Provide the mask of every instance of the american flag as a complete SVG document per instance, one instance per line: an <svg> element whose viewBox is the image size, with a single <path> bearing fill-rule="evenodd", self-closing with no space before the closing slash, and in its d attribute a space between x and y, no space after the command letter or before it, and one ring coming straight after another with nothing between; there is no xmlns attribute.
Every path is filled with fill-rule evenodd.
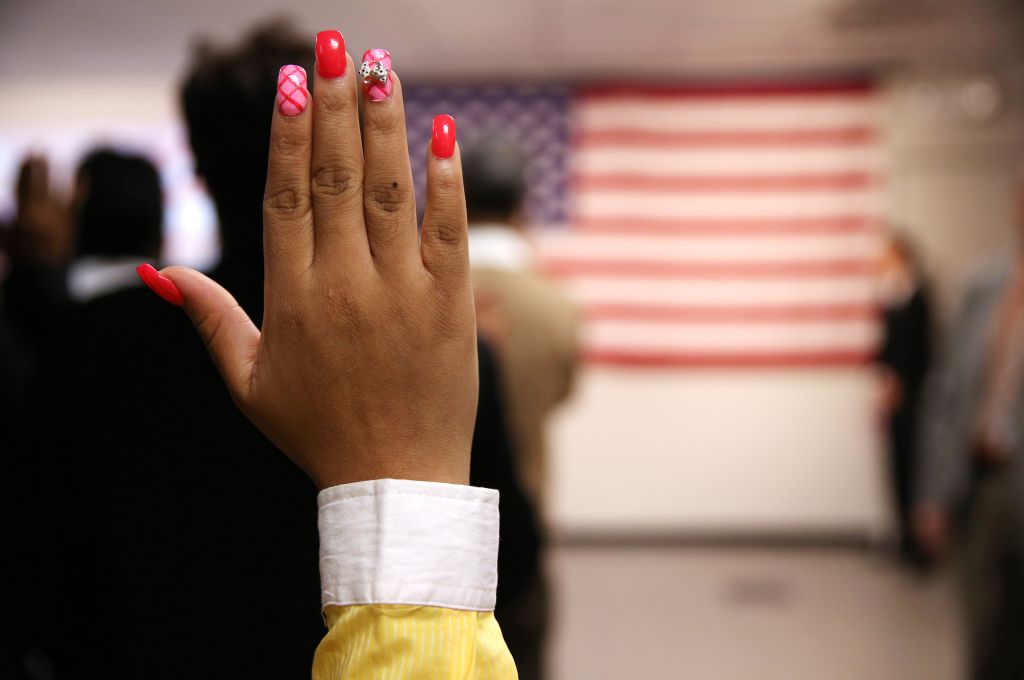
<svg viewBox="0 0 1024 680"><path fill-rule="evenodd" d="M593 363L641 366L830 366L862 363L871 357L878 333L869 267L877 243L874 226L880 211L883 155L878 133L880 96L869 82L841 82L708 87L410 86L405 93L415 177L422 196L425 152L433 113L454 114L463 146L495 132L519 143L531 159L527 205L544 266L579 302L585 314L584 356Z"/></svg>

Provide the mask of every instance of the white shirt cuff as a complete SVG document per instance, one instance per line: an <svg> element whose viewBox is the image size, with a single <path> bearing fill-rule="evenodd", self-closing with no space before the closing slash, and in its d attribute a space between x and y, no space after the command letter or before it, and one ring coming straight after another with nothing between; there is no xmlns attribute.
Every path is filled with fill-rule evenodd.
<svg viewBox="0 0 1024 680"><path fill-rule="evenodd" d="M318 495L322 605L395 604L434 606L465 610L492 611L495 603L499 530L498 491L468 486L393 479L383 479L340 485L322 490Z"/></svg>

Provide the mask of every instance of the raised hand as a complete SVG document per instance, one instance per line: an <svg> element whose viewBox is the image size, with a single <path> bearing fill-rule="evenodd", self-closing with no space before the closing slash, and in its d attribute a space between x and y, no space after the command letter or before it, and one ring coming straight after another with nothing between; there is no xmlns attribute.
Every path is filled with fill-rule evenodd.
<svg viewBox="0 0 1024 680"><path fill-rule="evenodd" d="M71 258L74 240L73 224L68 207L55 193L50 183L48 162L43 156L29 156L23 160L19 170L16 192L17 200L17 211L12 238L12 256L15 261L31 264L62 265Z"/></svg>
<svg viewBox="0 0 1024 680"><path fill-rule="evenodd" d="M226 290L195 270L172 266L159 273L145 265L139 272L151 287L169 301L182 305L195 324L234 399L246 416L322 488L342 483L387 477L467 484L477 391L474 313L468 265L466 214L454 120L438 115L428 161L428 202L421 234L418 238L401 87L386 51L370 50L359 66L346 54L340 32L324 32L317 37L317 73L311 94L302 68L286 65L280 71L264 202L265 304L263 329L258 329ZM365 120L360 132L359 107Z"/></svg>

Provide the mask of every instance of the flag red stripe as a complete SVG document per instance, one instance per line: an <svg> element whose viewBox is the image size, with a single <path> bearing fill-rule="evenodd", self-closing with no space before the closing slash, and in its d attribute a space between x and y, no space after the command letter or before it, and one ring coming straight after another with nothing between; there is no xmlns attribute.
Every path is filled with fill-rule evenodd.
<svg viewBox="0 0 1024 680"><path fill-rule="evenodd" d="M666 98L709 97L717 98L774 97L799 97L811 95L820 100L822 96L870 94L876 89L871 80L854 79L845 81L777 83L726 83L713 85L707 84L653 85L649 84L641 85L626 84L603 86L596 86L583 89L578 95L583 99L612 99L636 97L641 98Z"/></svg>
<svg viewBox="0 0 1024 680"><path fill-rule="evenodd" d="M776 130L688 131L666 132L642 129L624 128L580 131L573 139L573 144L580 147L622 146L663 148L667 146L686 147L742 146L747 147L781 146L786 147L824 145L865 145L875 140L876 134L871 127L851 127L853 128Z"/></svg>
<svg viewBox="0 0 1024 680"><path fill-rule="evenodd" d="M867 216L849 215L824 218L756 219L705 219L606 217L594 217L578 218L572 222L572 228L581 232L654 236L660 235L675 236L714 236L718 235L741 236L825 235L863 233L871 229L875 219Z"/></svg>
<svg viewBox="0 0 1024 680"><path fill-rule="evenodd" d="M850 189L863 189L872 186L876 180L870 173L835 173L831 174L778 175L774 176L678 176L672 177L629 174L579 174L570 179L572 189L577 191L610 190L664 191L675 192L754 191L796 191Z"/></svg>
<svg viewBox="0 0 1024 680"><path fill-rule="evenodd" d="M583 359L591 364L643 368L769 368L816 368L838 366L863 366L873 360L875 353L867 350L843 350L812 352L740 353L707 354L703 353L651 353L620 351L591 350L584 352Z"/></svg>
<svg viewBox="0 0 1024 680"><path fill-rule="evenodd" d="M763 262L687 262L665 261L609 260L595 260L551 258L543 260L543 269L551 275L558 277L589 276L666 278L789 278L835 276L865 276L871 269L871 262L861 259L823 261Z"/></svg>
<svg viewBox="0 0 1024 680"><path fill-rule="evenodd" d="M713 306L600 303L585 306L584 315L589 321L636 321L659 322L805 322L867 320L877 320L879 313L874 306L865 304L729 306Z"/></svg>

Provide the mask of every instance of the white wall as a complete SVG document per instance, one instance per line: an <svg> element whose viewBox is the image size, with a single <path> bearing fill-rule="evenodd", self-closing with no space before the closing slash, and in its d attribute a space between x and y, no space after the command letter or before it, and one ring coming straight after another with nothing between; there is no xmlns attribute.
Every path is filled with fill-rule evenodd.
<svg viewBox="0 0 1024 680"><path fill-rule="evenodd" d="M856 369L776 371L653 370L644 372L591 367L584 371L573 401L556 419L553 436L551 521L564 534L639 531L662 533L750 532L764 530L774 533L840 531L844 532L879 531L885 522L876 427L870 407L871 381L867 372Z"/></svg>
<svg viewBox="0 0 1024 680"><path fill-rule="evenodd" d="M991 255L1015 247L1014 176L1024 157L1024 71L1019 63L997 65L912 71L894 76L889 83L890 99L889 139L892 163L888 186L891 218L910 233L919 244L928 271L938 294L943 321L948 321L961 286L971 270ZM973 118L964 111L964 98L969 96L971 83L994 78L1003 99L991 121Z"/></svg>

